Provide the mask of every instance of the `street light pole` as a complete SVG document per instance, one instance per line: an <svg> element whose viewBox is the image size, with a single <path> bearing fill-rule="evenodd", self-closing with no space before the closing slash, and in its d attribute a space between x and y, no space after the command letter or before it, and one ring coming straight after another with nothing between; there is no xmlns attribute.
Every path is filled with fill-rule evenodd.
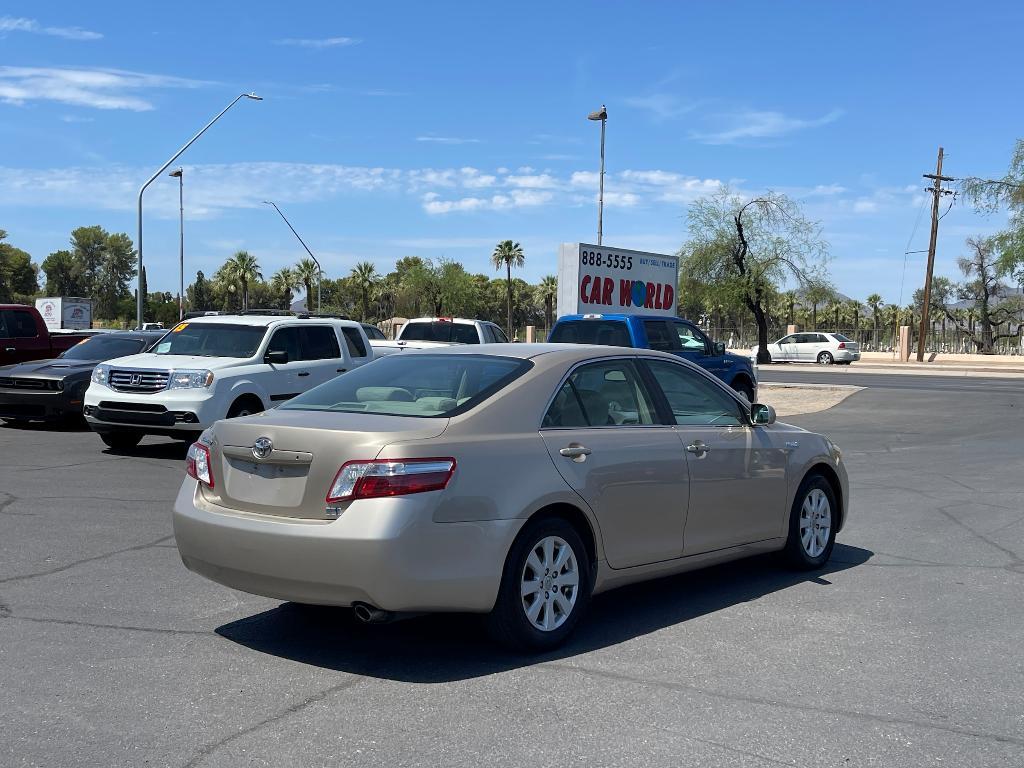
<svg viewBox="0 0 1024 768"><path fill-rule="evenodd" d="M178 178L179 182L179 302L179 320L183 319L184 265L183 213L183 168L180 167L169 174L169 176Z"/></svg>
<svg viewBox="0 0 1024 768"><path fill-rule="evenodd" d="M607 115L607 111L604 104L599 111L591 112L588 116L589 121L601 121L600 153L599 196L598 227L598 237L597 244L601 246L603 237L603 194L605 170L605 139Z"/></svg>
<svg viewBox="0 0 1024 768"><path fill-rule="evenodd" d="M316 265L318 270L317 301L317 313L319 314L321 310L321 300L322 268L318 260L276 204L271 201L263 201L263 203L272 206L278 213L309 255ZM307 312L310 298L306 296Z"/></svg>
<svg viewBox="0 0 1024 768"><path fill-rule="evenodd" d="M210 121L169 159L143 184L138 193L137 206L137 280L141 281L143 261L143 194L150 184L157 178L206 131L243 97L261 102L262 98L253 93L243 93L238 96ZM137 327L141 329L143 322L143 300L141 287L137 282Z"/></svg>

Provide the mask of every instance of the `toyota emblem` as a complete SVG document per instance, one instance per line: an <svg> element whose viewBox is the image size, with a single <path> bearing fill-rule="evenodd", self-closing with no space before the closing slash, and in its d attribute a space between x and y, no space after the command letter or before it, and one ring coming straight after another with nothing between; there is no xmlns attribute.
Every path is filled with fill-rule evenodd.
<svg viewBox="0 0 1024 768"><path fill-rule="evenodd" d="M255 440L252 449L253 456L259 459L265 459L270 455L273 449L273 444L270 438L262 436Z"/></svg>

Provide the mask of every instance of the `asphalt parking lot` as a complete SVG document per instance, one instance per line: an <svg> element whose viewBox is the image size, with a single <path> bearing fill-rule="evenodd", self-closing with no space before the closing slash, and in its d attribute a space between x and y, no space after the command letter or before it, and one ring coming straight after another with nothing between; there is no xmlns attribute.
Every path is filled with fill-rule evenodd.
<svg viewBox="0 0 1024 768"><path fill-rule="evenodd" d="M870 385L830 411L792 418L794 423L827 433L842 447L851 478L852 514L826 571L795 575L764 557L620 590L597 598L575 638L559 652L536 658L509 655L490 646L473 617L432 616L376 627L355 627L341 610L311 610L234 592L184 571L171 536L170 504L183 475L183 445L151 438L129 456L109 453L89 431L0 428L0 766L281 766L285 765L604 766L1019 766L1024 763L1024 599L1024 387L985 387L973 378L957 386L910 389Z"/></svg>

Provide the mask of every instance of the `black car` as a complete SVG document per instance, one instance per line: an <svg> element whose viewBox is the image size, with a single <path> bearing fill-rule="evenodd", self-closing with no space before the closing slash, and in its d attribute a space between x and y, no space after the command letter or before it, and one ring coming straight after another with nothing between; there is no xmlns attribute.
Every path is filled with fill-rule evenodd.
<svg viewBox="0 0 1024 768"><path fill-rule="evenodd" d="M39 360L8 366L0 367L0 420L13 421L64 419L81 415L83 398L95 366L104 361L145 351L155 344L166 332L131 332L100 333L87 338L52 360Z"/></svg>

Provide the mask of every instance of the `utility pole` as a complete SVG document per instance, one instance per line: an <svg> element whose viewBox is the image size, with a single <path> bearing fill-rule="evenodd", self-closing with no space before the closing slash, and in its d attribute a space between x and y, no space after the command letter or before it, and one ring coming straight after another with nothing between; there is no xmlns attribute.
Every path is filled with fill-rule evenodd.
<svg viewBox="0 0 1024 768"><path fill-rule="evenodd" d="M942 181L954 181L953 177L946 177L942 176L944 149L939 146L938 153L936 174L923 174L925 178L933 179L933 185L929 190L933 196L931 227L921 320L920 324L916 362L924 362L924 349L929 321L930 298L937 238L939 214L939 201L942 196L952 192L942 189Z"/></svg>

